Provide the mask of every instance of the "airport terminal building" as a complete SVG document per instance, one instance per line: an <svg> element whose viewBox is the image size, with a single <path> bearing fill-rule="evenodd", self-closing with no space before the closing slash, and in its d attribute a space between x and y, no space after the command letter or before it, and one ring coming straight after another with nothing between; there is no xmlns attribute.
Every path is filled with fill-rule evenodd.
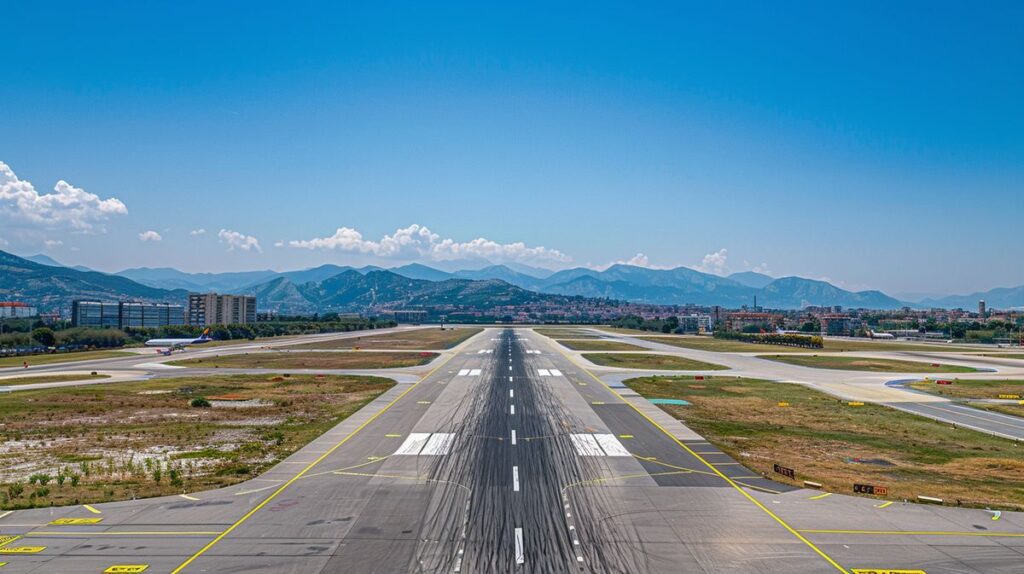
<svg viewBox="0 0 1024 574"><path fill-rule="evenodd" d="M72 304L72 326L77 327L102 328L153 328L174 325L185 325L184 307L180 305L123 301L119 302L108 302L89 300L74 300Z"/></svg>

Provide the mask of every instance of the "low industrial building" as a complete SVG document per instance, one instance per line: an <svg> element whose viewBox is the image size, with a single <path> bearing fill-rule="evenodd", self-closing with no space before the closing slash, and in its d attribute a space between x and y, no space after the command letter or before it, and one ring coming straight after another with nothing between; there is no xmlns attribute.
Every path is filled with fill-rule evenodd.
<svg viewBox="0 0 1024 574"><path fill-rule="evenodd" d="M0 319L25 318L38 316L37 308L22 302L0 302Z"/></svg>

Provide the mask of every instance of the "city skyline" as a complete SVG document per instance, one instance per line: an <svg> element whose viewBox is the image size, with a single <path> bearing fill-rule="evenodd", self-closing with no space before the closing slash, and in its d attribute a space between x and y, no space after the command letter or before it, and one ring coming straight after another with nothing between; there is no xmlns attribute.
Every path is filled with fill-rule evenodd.
<svg viewBox="0 0 1024 574"><path fill-rule="evenodd" d="M42 252L66 264L104 270L169 266L190 272L304 268L322 264L395 266L415 261L434 266L475 257L558 269L624 262L655 267L685 266L719 274L748 270L826 280L849 290L879 289L889 293L961 294L1024 283L1015 229L1024 209L1024 115L1021 111L1024 42L1014 28L1022 8L1009 3L982 14L951 4L910 4L851 10L790 4L771 8L664 7L642 14L602 6L550 8L537 20L534 7L503 8L406 6L388 13L322 5L319 25L257 5L246 12L215 6L199 21L153 8L96 13L71 3L56 11L30 6L9 7L11 45L30 47L8 57L0 121L0 248L23 256Z"/></svg>

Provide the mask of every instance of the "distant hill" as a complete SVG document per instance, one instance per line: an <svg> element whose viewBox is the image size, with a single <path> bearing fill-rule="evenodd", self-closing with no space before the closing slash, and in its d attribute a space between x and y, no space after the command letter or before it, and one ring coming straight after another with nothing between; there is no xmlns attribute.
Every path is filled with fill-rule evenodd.
<svg viewBox="0 0 1024 574"><path fill-rule="evenodd" d="M760 290L759 305L775 308L801 308L809 305L826 306L840 306L854 308L893 309L904 306L903 302L888 296L879 291L870 291L852 292L841 289L826 282L795 277L778 278Z"/></svg>
<svg viewBox="0 0 1024 574"><path fill-rule="evenodd" d="M434 281L441 281L452 278L453 274L417 263L410 264L390 269L391 272L407 278Z"/></svg>
<svg viewBox="0 0 1024 574"><path fill-rule="evenodd" d="M166 289L183 289L189 291L210 291L231 292L270 279L278 274L272 270L237 272L213 273L186 273L170 267L154 268L143 267L123 270L114 274L151 287Z"/></svg>
<svg viewBox="0 0 1024 574"><path fill-rule="evenodd" d="M498 280L477 281L464 279L448 279L441 281L408 278L390 271L383 270L364 273L351 269L318 282L309 282L298 285L281 276L249 290L258 297L260 308L274 310L282 313L319 312L347 312L360 311L372 306L392 308L442 306L450 305L470 309L485 309L500 305L511 305L547 301L565 301L561 297L531 292Z"/></svg>
<svg viewBox="0 0 1024 574"><path fill-rule="evenodd" d="M116 300L127 299L184 304L188 292L154 288L138 283L127 278L93 271L81 271L61 266L44 265L0 250L0 299L31 302L43 310L61 309L68 310L73 299L93 298L103 300Z"/></svg>
<svg viewBox="0 0 1024 574"><path fill-rule="evenodd" d="M43 265L59 267L68 267L80 271L87 272L94 271L87 267L79 265L71 266L67 266L58 262L45 254L37 254L29 256L24 256L23 258Z"/></svg>
<svg viewBox="0 0 1024 574"><path fill-rule="evenodd" d="M997 288L982 292L977 292L966 295L957 295L938 298L927 298L920 301L916 306L923 307L958 308L969 310L976 310L979 300L984 300L990 309L1024 309L1024 286Z"/></svg>
<svg viewBox="0 0 1024 574"><path fill-rule="evenodd" d="M730 279L748 287L759 289L763 288L776 279L772 277L764 274L751 271L745 271L743 272L739 272L728 275L728 279Z"/></svg>

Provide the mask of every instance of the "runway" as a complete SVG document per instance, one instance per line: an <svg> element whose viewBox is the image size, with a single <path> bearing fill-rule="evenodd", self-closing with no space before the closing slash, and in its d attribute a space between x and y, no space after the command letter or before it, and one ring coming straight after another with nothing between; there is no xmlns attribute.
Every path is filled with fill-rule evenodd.
<svg viewBox="0 0 1024 574"><path fill-rule="evenodd" d="M882 569L924 570L929 574L961 572L1017 572L1024 548L1024 516L1004 512L997 522L985 511L902 504L880 505L878 501L786 487L750 472L644 400L609 388L555 343L529 329L490 328L449 352L414 382L403 382L256 480L219 490L146 500L0 513L0 536L19 536L0 546L1 572L272 572L276 573L493 572L768 572L811 573Z"/></svg>

